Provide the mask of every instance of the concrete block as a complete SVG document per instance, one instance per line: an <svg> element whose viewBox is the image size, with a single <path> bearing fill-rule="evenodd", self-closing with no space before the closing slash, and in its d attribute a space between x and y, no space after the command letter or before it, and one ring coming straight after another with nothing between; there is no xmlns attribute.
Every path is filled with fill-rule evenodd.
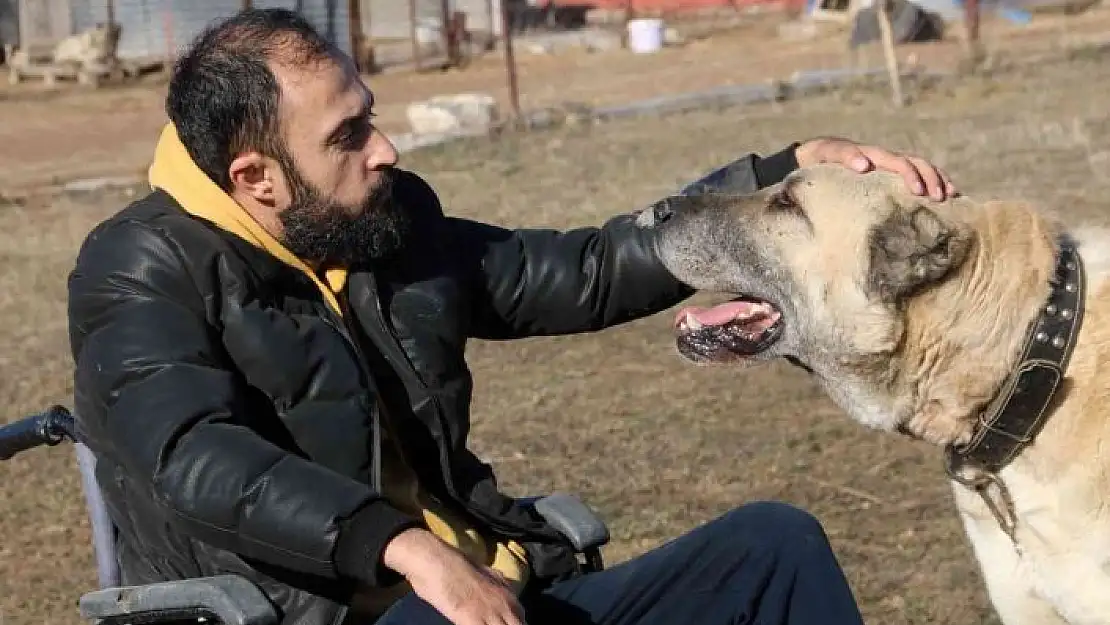
<svg viewBox="0 0 1110 625"><path fill-rule="evenodd" d="M479 93L463 93L437 96L424 101L411 103L407 108L406 113L412 132L416 135L453 133L457 132L470 133L478 133L488 131L498 119L498 109L496 101L491 95Z"/></svg>
<svg viewBox="0 0 1110 625"><path fill-rule="evenodd" d="M663 34L664 38L663 40L665 45L672 46L680 46L687 43L687 38L677 29L673 27L666 27Z"/></svg>

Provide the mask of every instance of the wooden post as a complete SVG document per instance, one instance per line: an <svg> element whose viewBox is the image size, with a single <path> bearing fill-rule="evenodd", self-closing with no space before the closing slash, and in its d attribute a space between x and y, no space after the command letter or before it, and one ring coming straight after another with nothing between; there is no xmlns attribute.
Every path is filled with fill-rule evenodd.
<svg viewBox="0 0 1110 625"><path fill-rule="evenodd" d="M450 0L440 0L440 4L441 36L440 43L446 58L446 63L448 67L457 66L458 62L457 51L453 40L454 36L453 29L455 25L451 15Z"/></svg>
<svg viewBox="0 0 1110 625"><path fill-rule="evenodd" d="M486 0L489 31L489 38L484 43L484 50L493 50L496 46L496 25L498 20L498 16L495 12L494 7L494 0Z"/></svg>
<svg viewBox="0 0 1110 625"><path fill-rule="evenodd" d="M901 107L905 105L902 89L900 72L898 66L890 14L889 0L876 0L876 14L881 36L881 40L888 73L893 93L893 101L896 107Z"/></svg>
<svg viewBox="0 0 1110 625"><path fill-rule="evenodd" d="M250 10L253 6L252 0L241 0L241 10Z"/></svg>
<svg viewBox="0 0 1110 625"><path fill-rule="evenodd" d="M634 0L626 0L624 10L623 20L621 26L621 32L620 34L622 47L626 48L629 46L628 35L628 29L629 23L634 17L635 11Z"/></svg>
<svg viewBox="0 0 1110 625"><path fill-rule="evenodd" d="M421 57L419 48L419 44L417 32L417 0L409 0L408 6L409 10L410 30L414 71L418 72L422 69L421 64Z"/></svg>
<svg viewBox="0 0 1110 625"><path fill-rule="evenodd" d="M979 0L964 0L965 37L966 37L965 45L967 54L972 61L977 61L981 51L980 44L980 4Z"/></svg>
<svg viewBox="0 0 1110 625"><path fill-rule="evenodd" d="M364 56L364 37L362 28L361 7L361 0L348 0L349 36L349 43L351 50L351 54L357 70L361 73L367 69Z"/></svg>
<svg viewBox="0 0 1110 625"><path fill-rule="evenodd" d="M517 78L517 70L513 53L511 26L508 11L508 1L501 0L500 7L502 30L502 36L504 40L504 53L510 99L510 104L514 120L519 121L521 116L519 97L519 90Z"/></svg>

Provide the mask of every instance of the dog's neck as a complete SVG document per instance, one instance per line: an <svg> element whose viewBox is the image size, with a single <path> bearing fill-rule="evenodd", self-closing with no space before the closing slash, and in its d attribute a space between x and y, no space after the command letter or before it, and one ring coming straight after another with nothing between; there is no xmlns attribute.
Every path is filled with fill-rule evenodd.
<svg viewBox="0 0 1110 625"><path fill-rule="evenodd" d="M968 225L975 233L975 242L965 262L945 282L913 299L908 305L903 354L897 376L899 385L912 385L903 396L914 398L901 427L910 435L941 446L966 444L974 432L978 414L997 394L1017 363L1032 321L1044 306L1055 269L1057 230L1031 207L997 203L976 204L969 201L954 201L945 210L948 218Z"/></svg>

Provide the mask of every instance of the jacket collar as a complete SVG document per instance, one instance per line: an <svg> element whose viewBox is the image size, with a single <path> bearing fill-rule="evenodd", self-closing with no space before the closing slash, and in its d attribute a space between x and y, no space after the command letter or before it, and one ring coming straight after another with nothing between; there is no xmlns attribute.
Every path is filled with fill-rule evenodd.
<svg viewBox="0 0 1110 625"><path fill-rule="evenodd" d="M338 315L343 315L337 296L343 291L347 278L347 270L340 268L331 268L319 275L271 235L243 208L208 177L194 162L181 142L175 127L166 123L157 144L153 161L148 171L148 180L150 185L167 193L189 214L207 221L265 251L285 263L303 272L313 280L328 303Z"/></svg>

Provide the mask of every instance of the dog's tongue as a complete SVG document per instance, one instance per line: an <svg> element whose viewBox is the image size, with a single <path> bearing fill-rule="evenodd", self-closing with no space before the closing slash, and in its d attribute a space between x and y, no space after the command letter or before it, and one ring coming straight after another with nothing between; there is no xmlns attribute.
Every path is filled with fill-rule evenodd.
<svg viewBox="0 0 1110 625"><path fill-rule="evenodd" d="M685 315L689 315L705 326L718 326L728 323L741 316L745 316L756 304L750 302L734 301L707 308L690 307L679 312L679 322Z"/></svg>

